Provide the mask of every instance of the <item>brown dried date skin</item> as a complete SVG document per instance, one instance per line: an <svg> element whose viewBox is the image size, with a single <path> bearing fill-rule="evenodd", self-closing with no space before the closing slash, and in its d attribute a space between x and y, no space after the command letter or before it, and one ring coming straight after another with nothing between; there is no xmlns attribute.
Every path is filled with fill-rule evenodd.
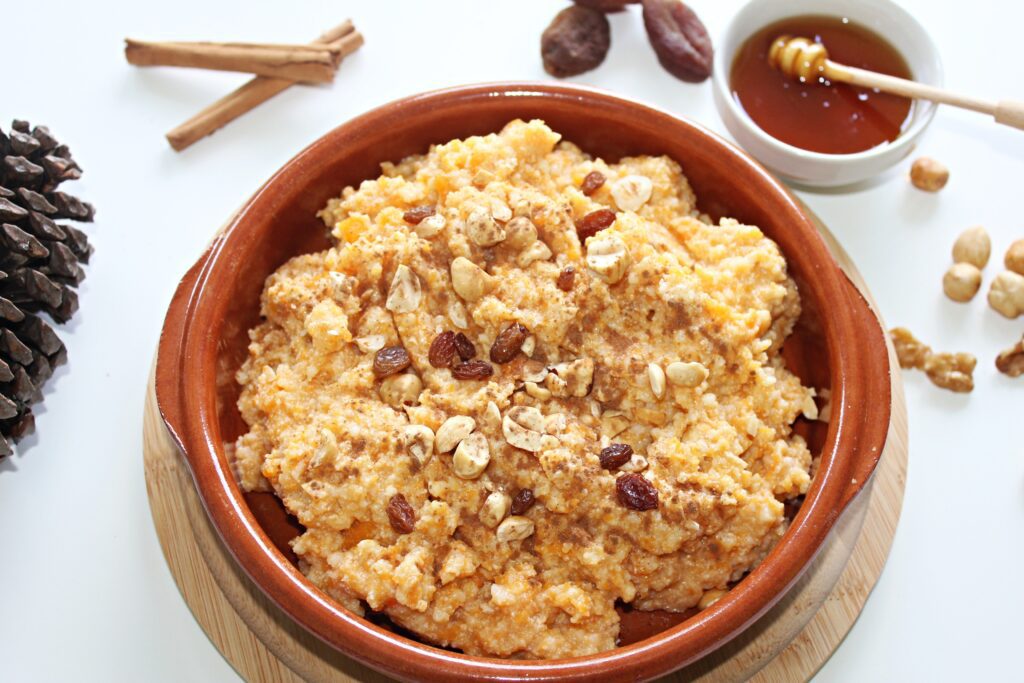
<svg viewBox="0 0 1024 683"><path fill-rule="evenodd" d="M530 509L535 504L535 496L532 489L526 488L520 490L513 498L511 505L510 511L512 515L521 515Z"/></svg>
<svg viewBox="0 0 1024 683"><path fill-rule="evenodd" d="M603 469L612 470L616 469L629 462L633 454L633 449L629 444L614 443L600 451L599 456L600 464Z"/></svg>
<svg viewBox="0 0 1024 683"><path fill-rule="evenodd" d="M713 50L711 40L704 25L692 9L679 0L642 0L644 24L651 44L662 66L675 77L688 82L702 82L712 74Z"/></svg>
<svg viewBox="0 0 1024 683"><path fill-rule="evenodd" d="M401 346L390 346L382 348L376 352L373 363L373 369L374 375L378 378L382 378L395 374L404 370L411 365L411 359L407 351Z"/></svg>
<svg viewBox="0 0 1024 683"><path fill-rule="evenodd" d="M658 508L658 491L651 482L641 475L636 473L628 473L619 477L616 481L616 491L618 500L623 506L636 511L646 511Z"/></svg>
<svg viewBox="0 0 1024 683"><path fill-rule="evenodd" d="M638 4L641 0L572 0L575 4L594 9L606 13L611 13L623 11L628 4Z"/></svg>
<svg viewBox="0 0 1024 683"><path fill-rule="evenodd" d="M451 331L445 331L438 335L432 342L428 352L428 360L433 367L438 368L444 368L449 366L457 355L456 334Z"/></svg>
<svg viewBox="0 0 1024 683"><path fill-rule="evenodd" d="M576 223L576 230L581 243L601 230L608 228L615 221L616 217L615 212L606 208L596 210L585 215Z"/></svg>
<svg viewBox="0 0 1024 683"><path fill-rule="evenodd" d="M558 13L541 36L541 52L544 68L553 77L562 78L577 75L593 69L602 63L610 47L610 25L603 12L587 7L574 5Z"/></svg>
<svg viewBox="0 0 1024 683"><path fill-rule="evenodd" d="M591 196L605 184L606 179L604 175L598 171L592 171L585 176L580 187L581 191L587 196Z"/></svg>
<svg viewBox="0 0 1024 683"><path fill-rule="evenodd" d="M403 534L411 533L415 527L415 511L402 494L398 493L391 497L387 505L386 510L391 527L398 533Z"/></svg>
<svg viewBox="0 0 1024 683"><path fill-rule="evenodd" d="M490 360L495 363L506 363L512 360L520 351L523 343L529 335L529 329L517 322L509 325L498 334L490 350Z"/></svg>
<svg viewBox="0 0 1024 683"><path fill-rule="evenodd" d="M410 209L404 213L403 218L404 221L412 225L417 225L427 218L435 214L435 210L433 206L427 205L422 205Z"/></svg>
<svg viewBox="0 0 1024 683"><path fill-rule="evenodd" d="M493 375L493 367L485 361L481 360L469 360L455 365L452 369L452 374L454 378L462 380L483 380L488 378Z"/></svg>
<svg viewBox="0 0 1024 683"><path fill-rule="evenodd" d="M568 292L573 289L575 277L575 269L573 266L569 266L560 272L555 285L562 291Z"/></svg>
<svg viewBox="0 0 1024 683"><path fill-rule="evenodd" d="M454 336L455 348L461 360L466 361L475 357L477 352L474 345L464 333L460 332Z"/></svg>

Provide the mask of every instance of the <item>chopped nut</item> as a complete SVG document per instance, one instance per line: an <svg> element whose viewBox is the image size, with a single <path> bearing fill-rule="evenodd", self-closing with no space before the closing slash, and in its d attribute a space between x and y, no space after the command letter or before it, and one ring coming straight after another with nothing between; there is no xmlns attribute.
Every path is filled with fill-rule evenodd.
<svg viewBox="0 0 1024 683"><path fill-rule="evenodd" d="M512 217L512 211L508 204L501 200L496 198L492 198L491 203L491 216L496 220L503 223L509 221Z"/></svg>
<svg viewBox="0 0 1024 683"><path fill-rule="evenodd" d="M641 474L633 473L627 473L620 476L616 481L616 492L619 503L630 510L645 511L656 509L659 503L659 496L657 488Z"/></svg>
<svg viewBox="0 0 1024 683"><path fill-rule="evenodd" d="M647 375L650 388L655 397L660 399L664 396L666 385L666 375L664 370L656 363L649 363L647 367Z"/></svg>
<svg viewBox="0 0 1024 683"><path fill-rule="evenodd" d="M1024 275L1024 239L1020 239L1013 242L1008 249L1004 258L1004 264L1007 270L1014 272L1018 274Z"/></svg>
<svg viewBox="0 0 1024 683"><path fill-rule="evenodd" d="M445 453L455 449L458 444L472 433L476 427L476 421L470 416L451 416L437 430L434 440L435 449L437 453Z"/></svg>
<svg viewBox="0 0 1024 683"><path fill-rule="evenodd" d="M494 371L490 363L482 360L470 360L455 364L452 368L452 374L454 378L462 380L477 380L482 381L492 376Z"/></svg>
<svg viewBox="0 0 1024 683"><path fill-rule="evenodd" d="M505 244L516 250L521 250L529 246L537 240L538 232L534 223L527 216L518 216L511 219L505 226L506 235Z"/></svg>
<svg viewBox="0 0 1024 683"><path fill-rule="evenodd" d="M444 331L433 340L428 351L428 360L431 365L436 368L444 368L449 366L457 355L456 340L456 334L452 331Z"/></svg>
<svg viewBox="0 0 1024 683"><path fill-rule="evenodd" d="M819 416L819 410L813 396L809 392L805 397L802 403L801 410L802 415L807 419L813 421L817 420ZM747 430L749 435L753 437L757 435L759 427L758 421L756 420L755 416L751 415L752 421Z"/></svg>
<svg viewBox="0 0 1024 683"><path fill-rule="evenodd" d="M402 534L407 534L412 532L415 527L415 511L402 494L398 493L391 497L387 505L386 511L390 525L395 532Z"/></svg>
<svg viewBox="0 0 1024 683"><path fill-rule="evenodd" d="M420 465L424 465L429 460L433 453L435 436L433 431L425 425L411 424L405 427L403 431L403 436L406 449L411 456L415 458Z"/></svg>
<svg viewBox="0 0 1024 683"><path fill-rule="evenodd" d="M603 208L591 212L583 216L575 225L578 236L581 243L585 243L588 238L609 227L615 222L616 218L615 212L607 208Z"/></svg>
<svg viewBox="0 0 1024 683"><path fill-rule="evenodd" d="M666 374L668 381L677 386L690 387L695 387L699 385L708 377L709 373L708 369L699 362L685 362L677 361L669 364L666 368Z"/></svg>
<svg viewBox="0 0 1024 683"><path fill-rule="evenodd" d="M514 447L536 453L542 449L544 432L544 418L538 409L526 406L516 406L507 412L502 421L502 432L507 442Z"/></svg>
<svg viewBox="0 0 1024 683"><path fill-rule="evenodd" d="M705 591L698 604L698 609L701 610L707 609L727 594L728 591L716 589Z"/></svg>
<svg viewBox="0 0 1024 683"><path fill-rule="evenodd" d="M1018 377L1024 374L1024 337L1014 345L1014 346L1001 352L997 357L995 363L998 370L1003 373L1011 377Z"/></svg>
<svg viewBox="0 0 1024 683"><path fill-rule="evenodd" d="M426 218L414 227L414 232L420 237L424 239L428 239L437 235L445 228L447 222L444 216L440 214L436 214Z"/></svg>
<svg viewBox="0 0 1024 683"><path fill-rule="evenodd" d="M930 347L917 340L910 331L905 328L899 327L890 330L890 334L900 367L906 369L923 369L926 359L932 352Z"/></svg>
<svg viewBox="0 0 1024 683"><path fill-rule="evenodd" d="M449 304L448 311L448 316L454 326L460 329L468 329L468 314L464 305L460 301L454 300Z"/></svg>
<svg viewBox="0 0 1024 683"><path fill-rule="evenodd" d="M549 389L554 395L562 397L570 396L575 397L584 397L589 393L593 380L595 362L589 358L583 358L568 362L559 363L553 367L554 374L549 374L545 381Z"/></svg>
<svg viewBox="0 0 1024 683"><path fill-rule="evenodd" d="M629 267L630 261L629 253L625 244L617 235L600 235L594 237L587 243L586 265L608 284L615 284L621 280Z"/></svg>
<svg viewBox="0 0 1024 683"><path fill-rule="evenodd" d="M972 374L977 362L973 355L965 353L931 353L925 361L924 370L932 383L940 387L960 393L971 392L974 386Z"/></svg>
<svg viewBox="0 0 1024 683"><path fill-rule="evenodd" d="M623 412L616 410L607 410L601 416L601 434L603 438L613 438L627 429L630 425L630 420Z"/></svg>
<svg viewBox="0 0 1024 683"><path fill-rule="evenodd" d="M633 453L628 462L619 467L619 472L627 472L638 473L644 471L648 466L648 462L645 457L637 453Z"/></svg>
<svg viewBox="0 0 1024 683"><path fill-rule="evenodd" d="M474 432L460 441L453 456L452 465L453 472L462 479L471 480L480 476L486 468L490 460L489 446L485 436L479 432Z"/></svg>
<svg viewBox="0 0 1024 683"><path fill-rule="evenodd" d="M536 337L530 334L523 342L521 348L521 352L528 357L532 356L536 349Z"/></svg>
<svg viewBox="0 0 1024 683"><path fill-rule="evenodd" d="M968 263L979 269L983 269L989 260L991 249L991 242L987 231L981 226L976 226L966 230L958 237L953 246L952 253L954 263Z"/></svg>
<svg viewBox="0 0 1024 683"><path fill-rule="evenodd" d="M530 360L524 363L522 367L522 371L519 377L525 382L542 382L548 376L549 372L546 366L542 362Z"/></svg>
<svg viewBox="0 0 1024 683"><path fill-rule="evenodd" d="M422 390L422 381L414 374L408 373L388 376L382 381L378 391L381 398L387 404L397 408L406 405L415 405Z"/></svg>
<svg viewBox="0 0 1024 683"><path fill-rule="evenodd" d="M521 515L528 511L535 503L535 496L533 490L529 488L525 488L518 491L512 500L511 507L511 514L516 515Z"/></svg>
<svg viewBox="0 0 1024 683"><path fill-rule="evenodd" d="M546 261L551 258L552 254L551 250L543 241L537 240L532 243L519 254L516 259L516 264L521 268L526 268L531 264L537 261Z"/></svg>
<svg viewBox="0 0 1024 683"><path fill-rule="evenodd" d="M422 295L420 282L417 276L405 264L400 264L397 268L391 284L385 307L395 313L408 313L417 309L420 303Z"/></svg>
<svg viewBox="0 0 1024 683"><path fill-rule="evenodd" d="M435 215L435 207L431 205L421 205L412 208L406 211L403 216L404 221L412 225L417 225L425 219L431 216Z"/></svg>
<svg viewBox="0 0 1024 683"><path fill-rule="evenodd" d="M617 207L623 211L637 211L650 199L654 185L648 177L640 175L628 175L614 182L611 187L611 193Z"/></svg>
<svg viewBox="0 0 1024 683"><path fill-rule="evenodd" d="M520 516L510 516L501 522L496 531L496 537L499 542L510 542L523 540L534 533L534 525L533 521L526 517Z"/></svg>
<svg viewBox="0 0 1024 683"><path fill-rule="evenodd" d="M948 181L949 171L943 164L931 158L921 157L914 161L911 168L910 175L912 184L919 189L930 192L936 192L942 189Z"/></svg>
<svg viewBox="0 0 1024 683"><path fill-rule="evenodd" d="M373 362L373 373L377 378L381 378L396 374L408 368L411 364L411 359L405 348L401 346L390 346L379 349L375 354Z"/></svg>
<svg viewBox="0 0 1024 683"><path fill-rule="evenodd" d="M500 429L502 417L499 409L496 403L492 401L488 401L485 408L484 415L484 420L485 426L489 429Z"/></svg>
<svg viewBox="0 0 1024 683"><path fill-rule="evenodd" d="M988 295L988 301L991 307L1002 315L1008 318L1015 318L1024 312L1024 276L1012 271L1007 270L1000 273L992 281Z"/></svg>
<svg viewBox="0 0 1024 683"><path fill-rule="evenodd" d="M588 196L592 195L605 184L606 180L605 176L600 172L595 170L587 174L581 183L580 189L584 195Z"/></svg>
<svg viewBox="0 0 1024 683"><path fill-rule="evenodd" d="M982 275L977 266L967 262L954 263L943 276L943 289L948 298L957 302L966 302L971 300L977 293L981 285Z"/></svg>
<svg viewBox="0 0 1024 683"><path fill-rule="evenodd" d="M506 237L505 230L486 209L479 208L472 210L465 222L466 234L472 242L481 247L488 247L502 242Z"/></svg>
<svg viewBox="0 0 1024 683"><path fill-rule="evenodd" d="M528 328L517 322L513 322L504 328L496 337L490 349L489 356L492 362L501 364L509 362L519 354L523 343L529 334Z"/></svg>
<svg viewBox="0 0 1024 683"><path fill-rule="evenodd" d="M377 334L357 338L353 340L359 350L364 353L373 353L383 348L387 340L385 335Z"/></svg>
<svg viewBox="0 0 1024 683"><path fill-rule="evenodd" d="M549 400L552 396L552 392L546 388L539 385L535 382L530 382L528 381L524 383L525 390L528 395L538 400L543 401Z"/></svg>
<svg viewBox="0 0 1024 683"><path fill-rule="evenodd" d="M478 514L480 521L486 526L490 528L496 528L508 513L511 506L512 500L507 493L496 491L489 494L485 500Z"/></svg>
<svg viewBox="0 0 1024 683"><path fill-rule="evenodd" d="M633 449L630 445L622 443L614 443L600 450L599 457L600 464L603 469L610 470L617 469L628 462L634 453Z"/></svg>
<svg viewBox="0 0 1024 683"><path fill-rule="evenodd" d="M475 302L485 295L493 286L493 278L482 269L467 258L459 256L453 260L451 266L451 276L453 289L464 301Z"/></svg>
<svg viewBox="0 0 1024 683"><path fill-rule="evenodd" d="M575 279L575 268L572 266L568 266L560 272L555 285L561 290L567 292L572 291Z"/></svg>

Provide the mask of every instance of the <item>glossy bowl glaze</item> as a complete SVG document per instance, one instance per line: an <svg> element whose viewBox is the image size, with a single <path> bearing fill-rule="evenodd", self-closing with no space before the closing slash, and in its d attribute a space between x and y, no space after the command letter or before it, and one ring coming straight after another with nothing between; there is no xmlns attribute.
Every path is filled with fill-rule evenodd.
<svg viewBox="0 0 1024 683"><path fill-rule="evenodd" d="M839 516L870 478L883 448L890 416L889 369L883 333L867 304L843 274L803 210L780 184L745 154L698 125L651 108L595 90L549 84L492 84L462 87L414 96L380 107L333 130L291 160L248 200L181 282L169 308L159 346L156 385L160 412L185 457L211 521L240 565L268 597L305 628L339 650L376 669L406 680L642 680L662 675L699 658L739 633L785 594L817 552ZM803 313L783 353L790 368L813 386L832 390L831 421L797 424L821 460L815 480L789 530L768 557L713 606L701 612L683 614L624 612L622 647L598 655L562 660L529 661L475 658L424 644L398 632L383 619L357 617L334 603L299 572L287 542L299 529L272 494L244 494L235 482L225 447L246 429L235 407L239 391L233 375L247 354L247 330L259 321L259 299L265 277L290 257L328 246L326 231L314 214L344 187L379 175L379 163L426 151L430 144L493 131L514 118L540 118L586 151L610 160L633 154L667 154L681 163L695 190L701 209L716 218L725 214L759 226L782 248L802 295Z"/></svg>

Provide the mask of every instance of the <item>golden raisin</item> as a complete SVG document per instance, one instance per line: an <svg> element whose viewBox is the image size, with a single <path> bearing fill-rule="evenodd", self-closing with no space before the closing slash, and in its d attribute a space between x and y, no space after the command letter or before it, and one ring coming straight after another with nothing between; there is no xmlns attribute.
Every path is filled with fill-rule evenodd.
<svg viewBox="0 0 1024 683"><path fill-rule="evenodd" d="M411 359L405 348L401 346L391 346L382 348L376 352L373 363L373 369L374 375L378 378L386 377L400 372L411 366Z"/></svg>

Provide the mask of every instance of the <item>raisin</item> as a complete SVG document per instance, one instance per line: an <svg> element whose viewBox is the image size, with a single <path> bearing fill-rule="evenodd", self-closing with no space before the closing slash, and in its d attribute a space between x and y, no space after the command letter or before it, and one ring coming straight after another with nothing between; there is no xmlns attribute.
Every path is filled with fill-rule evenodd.
<svg viewBox="0 0 1024 683"><path fill-rule="evenodd" d="M608 470L616 469L629 462L633 454L633 449L629 444L614 443L600 451L599 456L601 467Z"/></svg>
<svg viewBox="0 0 1024 683"><path fill-rule="evenodd" d="M406 534L410 533L414 530L416 517L414 510L403 495L401 493L393 495L388 502L386 510L391 527L397 532L401 534Z"/></svg>
<svg viewBox="0 0 1024 683"><path fill-rule="evenodd" d="M428 354L428 360L431 365L436 368L442 368L447 367L451 364L455 357L457 352L456 337L455 333L451 331L445 331L438 335L433 341L430 346Z"/></svg>
<svg viewBox="0 0 1024 683"><path fill-rule="evenodd" d="M470 360L456 364L452 369L452 374L456 379L465 380L483 380L493 375L493 368L490 363L482 360Z"/></svg>
<svg viewBox="0 0 1024 683"><path fill-rule="evenodd" d="M640 474L634 473L628 473L620 476L616 481L616 490L619 503L630 510L645 511L658 508L658 491L650 481Z"/></svg>
<svg viewBox="0 0 1024 683"><path fill-rule="evenodd" d="M573 266L569 266L560 272L556 282L557 287L561 290L567 292L573 290L575 275L575 269Z"/></svg>
<svg viewBox="0 0 1024 683"><path fill-rule="evenodd" d="M609 227L615 221L616 217L615 212L607 208L602 208L589 213L576 222L576 230L581 243L598 232Z"/></svg>
<svg viewBox="0 0 1024 683"><path fill-rule="evenodd" d="M512 360L520 351L522 344L529 335L529 329L517 322L509 325L498 334L490 350L490 358L493 363L506 363Z"/></svg>
<svg viewBox="0 0 1024 683"><path fill-rule="evenodd" d="M512 515L521 515L530 509L536 501L532 489L525 488L518 491L511 503L510 511Z"/></svg>
<svg viewBox="0 0 1024 683"><path fill-rule="evenodd" d="M587 196L591 196L605 184L605 176L598 171L592 171L585 176L580 187L581 191Z"/></svg>
<svg viewBox="0 0 1024 683"><path fill-rule="evenodd" d="M713 50L711 40L704 25L691 8L679 0L642 0L644 24L651 44L662 66L675 77L688 82L700 82L706 80L711 74L713 59Z"/></svg>
<svg viewBox="0 0 1024 683"><path fill-rule="evenodd" d="M552 76L559 78L577 75L593 69L602 63L610 47L610 24L602 12L591 8L575 5L559 12L542 34L541 51L544 69Z"/></svg>
<svg viewBox="0 0 1024 683"><path fill-rule="evenodd" d="M454 341L456 350L461 360L466 361L475 357L477 352L474 345L464 333L460 332L455 335Z"/></svg>
<svg viewBox="0 0 1024 683"><path fill-rule="evenodd" d="M382 348L376 352L373 363L373 369L374 375L378 378L386 377L400 372L411 366L411 359L405 348L401 346L391 346Z"/></svg>
<svg viewBox="0 0 1024 683"><path fill-rule="evenodd" d="M412 225L417 225L427 218L435 214L435 207L428 205L421 205L408 210L404 213L403 218L404 221Z"/></svg>

